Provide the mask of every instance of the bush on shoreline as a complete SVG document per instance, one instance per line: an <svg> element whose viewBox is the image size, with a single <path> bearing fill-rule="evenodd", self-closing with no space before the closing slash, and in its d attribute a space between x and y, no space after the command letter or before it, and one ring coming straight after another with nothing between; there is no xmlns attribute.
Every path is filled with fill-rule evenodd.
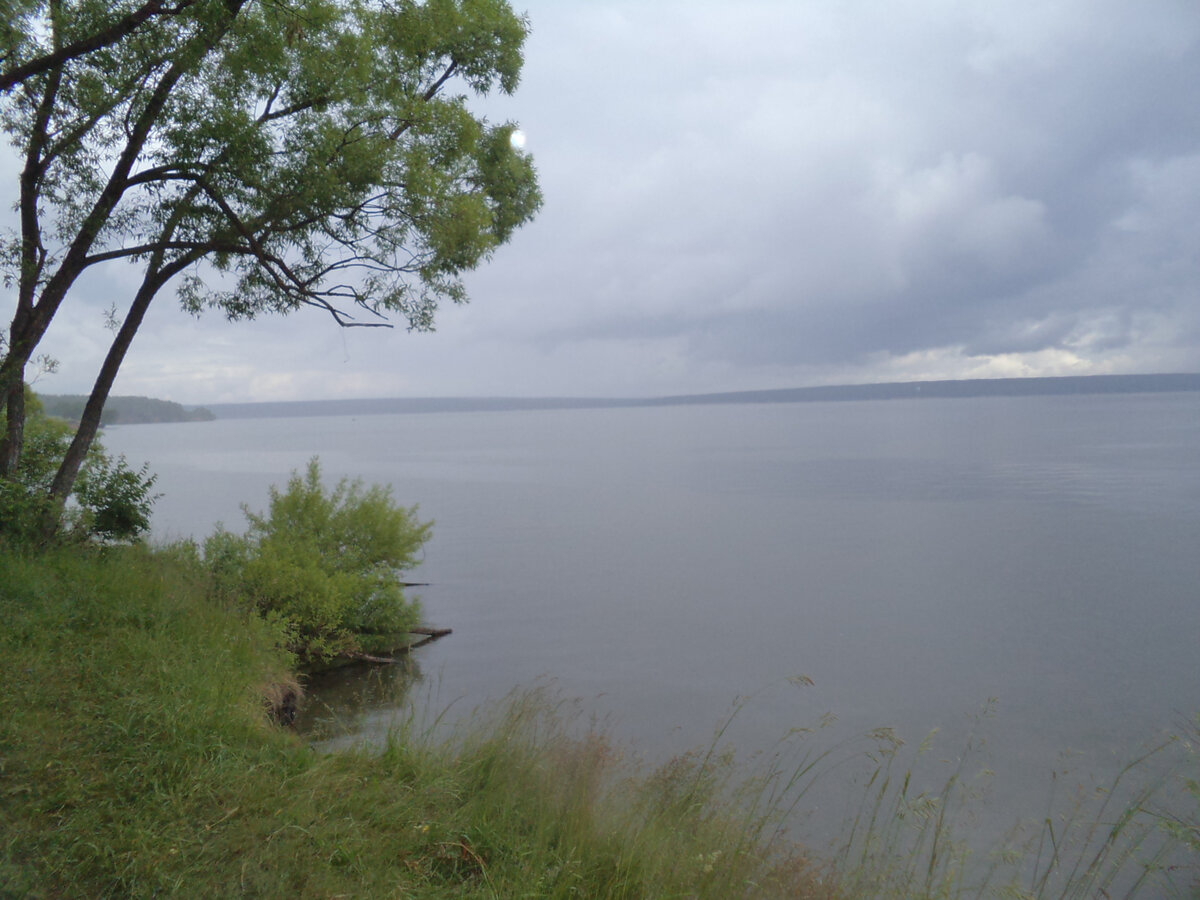
<svg viewBox="0 0 1200 900"><path fill-rule="evenodd" d="M358 649L361 636L405 632L420 623L420 603L405 596L400 573L417 565L419 552L431 533L432 523L419 523L416 509L396 506L388 489L377 485L365 489L360 481L341 480L331 491L323 487L318 459L310 460L303 475L293 472L284 491L271 487L267 513L255 514L242 505L250 527L243 536L219 528L204 543L204 557L221 592L254 608L263 616L282 625L288 633L287 647L304 660L320 662Z"/></svg>

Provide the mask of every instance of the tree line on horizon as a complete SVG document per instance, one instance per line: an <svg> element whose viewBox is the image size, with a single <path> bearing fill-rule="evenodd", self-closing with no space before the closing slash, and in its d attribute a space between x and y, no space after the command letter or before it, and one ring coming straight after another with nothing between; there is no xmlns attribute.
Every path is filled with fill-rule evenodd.
<svg viewBox="0 0 1200 900"><path fill-rule="evenodd" d="M204 407L188 408L177 402L141 396L111 396L105 405L101 418L101 426L126 424L173 423L215 420L216 416L212 411ZM78 424L89 398L85 395L56 395L38 394L45 413Z"/></svg>

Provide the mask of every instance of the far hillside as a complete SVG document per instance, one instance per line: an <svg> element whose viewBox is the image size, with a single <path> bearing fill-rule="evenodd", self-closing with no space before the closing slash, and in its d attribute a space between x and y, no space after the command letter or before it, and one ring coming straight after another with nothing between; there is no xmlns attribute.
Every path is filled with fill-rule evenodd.
<svg viewBox="0 0 1200 900"><path fill-rule="evenodd" d="M113 396L108 399L101 417L101 425L209 421L216 418L211 411L203 407L187 408L177 402L139 396ZM39 395L47 414L76 422L80 419L88 398L83 395Z"/></svg>
<svg viewBox="0 0 1200 900"><path fill-rule="evenodd" d="M1200 392L1200 373L1072 376L929 381L817 386L796 388L638 398L564 397L456 397L311 400L212 404L212 409L221 419L449 412L469 412L729 404L948 399L1103 394L1149 394L1169 392Z"/></svg>

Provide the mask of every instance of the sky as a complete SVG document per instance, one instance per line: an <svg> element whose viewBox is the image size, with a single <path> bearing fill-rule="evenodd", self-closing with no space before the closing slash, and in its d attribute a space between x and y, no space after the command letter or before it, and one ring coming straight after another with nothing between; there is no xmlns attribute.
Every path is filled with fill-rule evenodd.
<svg viewBox="0 0 1200 900"><path fill-rule="evenodd" d="M155 301L113 390L191 403L408 396L653 396L832 384L960 378L1200 371L1200 11L1191 0L534 0L514 0L532 24L521 85L513 96L488 102L488 117L521 124L546 197L542 212L466 281L472 302L440 310L436 333L408 333L404 328L343 330L315 309L247 324L184 314L167 291ZM35 385L46 393L86 393L108 345L103 310L130 297L136 273L111 270L87 279L65 305L43 346L61 365Z"/></svg>

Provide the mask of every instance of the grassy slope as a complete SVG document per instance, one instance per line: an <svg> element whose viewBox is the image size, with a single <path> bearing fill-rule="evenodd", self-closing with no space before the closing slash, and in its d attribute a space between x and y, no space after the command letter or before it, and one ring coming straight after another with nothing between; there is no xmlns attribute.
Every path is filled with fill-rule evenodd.
<svg viewBox="0 0 1200 900"><path fill-rule="evenodd" d="M706 801L711 780L686 763L637 783L612 778L614 754L601 738L567 739L561 723L536 696L518 702L492 726L450 748L396 738L383 754L349 753L321 757L266 721L260 697L263 686L287 674L265 625L207 601L201 574L187 561L135 549L87 555L76 549L32 558L0 549L0 848L0 896L517 897L629 897L832 896L798 860L765 862L744 822Z"/></svg>

